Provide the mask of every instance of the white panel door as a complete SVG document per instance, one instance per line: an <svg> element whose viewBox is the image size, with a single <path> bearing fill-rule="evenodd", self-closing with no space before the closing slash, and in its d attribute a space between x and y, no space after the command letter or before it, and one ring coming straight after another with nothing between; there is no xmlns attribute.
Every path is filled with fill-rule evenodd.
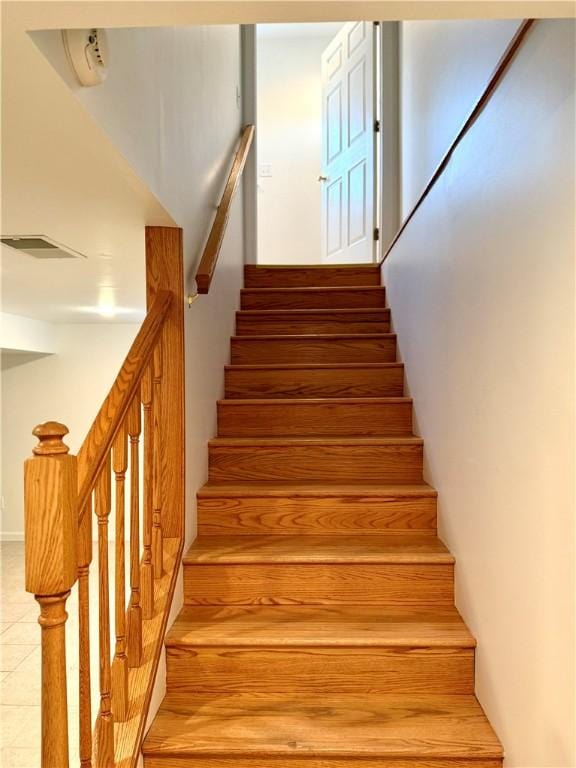
<svg viewBox="0 0 576 768"><path fill-rule="evenodd" d="M322 54L322 156L320 181L322 185L322 239L323 261L337 263L372 262L375 254L374 240L375 206L374 182L375 150L374 130L375 122L374 57L375 47L375 28L371 22L353 22L345 25Z"/></svg>

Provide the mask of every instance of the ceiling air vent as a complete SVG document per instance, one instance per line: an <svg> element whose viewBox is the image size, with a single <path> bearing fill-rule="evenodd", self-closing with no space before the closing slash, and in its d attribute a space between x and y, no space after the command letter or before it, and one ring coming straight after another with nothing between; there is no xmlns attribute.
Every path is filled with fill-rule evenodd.
<svg viewBox="0 0 576 768"><path fill-rule="evenodd" d="M60 259L85 258L83 255L63 245L58 243L43 235L33 235L29 236L4 236L0 238L2 244L33 257L37 259Z"/></svg>

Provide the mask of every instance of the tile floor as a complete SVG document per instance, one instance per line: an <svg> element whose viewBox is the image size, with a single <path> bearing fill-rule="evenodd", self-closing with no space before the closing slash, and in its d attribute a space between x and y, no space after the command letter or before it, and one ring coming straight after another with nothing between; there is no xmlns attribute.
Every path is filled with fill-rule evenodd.
<svg viewBox="0 0 576 768"><path fill-rule="evenodd" d="M40 765L39 753L40 721L40 629L37 623L38 607L33 597L24 591L24 546L22 542L1 542L0 547L0 749L0 766L8 768L35 768Z"/></svg>
<svg viewBox="0 0 576 768"><path fill-rule="evenodd" d="M24 591L24 542L0 542L0 767L5 768L40 768L40 628L37 622L39 608L33 596ZM69 618L66 626L68 683L70 765L78 765L78 714L77 597L74 589L67 603ZM92 712L97 712L98 659L92 657ZM97 616L96 594L97 568L91 567L91 616ZM91 636L97 627L98 621L91 621ZM97 642L96 636L90 642Z"/></svg>

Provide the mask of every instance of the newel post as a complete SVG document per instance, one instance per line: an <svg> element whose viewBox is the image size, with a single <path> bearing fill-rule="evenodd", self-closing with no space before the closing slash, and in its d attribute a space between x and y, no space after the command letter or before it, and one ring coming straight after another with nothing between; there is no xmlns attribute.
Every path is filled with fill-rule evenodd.
<svg viewBox="0 0 576 768"><path fill-rule="evenodd" d="M58 422L47 422L36 427L33 432L39 441L33 452L34 456L26 461L24 471L25 499L25 574L26 590L34 595L40 606L39 623L41 627L42 667L42 728L41 761L42 768L63 768L69 765L65 638L66 602L77 576L77 544L78 512L76 506L77 482L77 461L62 440L69 430Z"/></svg>
<svg viewBox="0 0 576 768"><path fill-rule="evenodd" d="M182 229L170 227L150 227L146 228L146 265L147 305L150 310L157 292L166 290L172 293L173 299L163 331L160 356L153 365L156 373L161 372L162 382L155 392L153 440L156 452L160 451L155 469L157 501L155 507L157 523L161 525L162 538L182 537L184 530L185 449L184 428L184 299ZM158 535L160 529L156 527L156 552L159 553L162 542ZM161 569L155 567L155 576L160 575ZM156 566L160 564L157 557Z"/></svg>

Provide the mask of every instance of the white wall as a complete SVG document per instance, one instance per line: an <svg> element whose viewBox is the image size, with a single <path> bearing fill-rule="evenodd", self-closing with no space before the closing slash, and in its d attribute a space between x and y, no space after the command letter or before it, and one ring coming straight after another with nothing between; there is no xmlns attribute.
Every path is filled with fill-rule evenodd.
<svg viewBox="0 0 576 768"><path fill-rule="evenodd" d="M252 147L245 164L242 180L243 193L243 218L245 263L253 264L257 263L258 213L258 207L257 198L255 192L257 185L257 137L252 143ZM257 46L256 25L242 25L241 30L242 74L242 120L244 125L257 125Z"/></svg>
<svg viewBox="0 0 576 768"><path fill-rule="evenodd" d="M217 26L156 29L118 29L110 31L112 71L102 88L83 89L77 93L81 101L113 138L119 148L184 230L185 269L189 288L193 288L193 269L201 255L231 163L241 126L240 75L240 31L238 26ZM238 246L241 255L241 241Z"/></svg>
<svg viewBox="0 0 576 768"><path fill-rule="evenodd" d="M321 159L321 54L335 34L332 24L322 33L323 25L318 25L318 34L298 37L295 31L269 36L258 31L257 46L257 60L258 166L271 165L271 177L258 176L258 262L268 264L313 264L321 262L321 186L318 181ZM296 31L300 25L293 25Z"/></svg>
<svg viewBox="0 0 576 768"><path fill-rule="evenodd" d="M55 353L58 349L58 342L54 332L54 327L51 323L0 311L0 350L43 353L48 354Z"/></svg>
<svg viewBox="0 0 576 768"><path fill-rule="evenodd" d="M174 221L62 81L26 33L17 28L18 8L13 4L2 4L2 233L7 234L44 234L86 256L78 259L36 259L6 247L2 247L2 311L37 319L55 322L85 322L91 318L83 309L98 306L101 286L113 287L117 304L131 312L122 316L122 321L141 322L145 293L143 268L144 228L147 224L174 226Z"/></svg>
<svg viewBox="0 0 576 768"><path fill-rule="evenodd" d="M240 82L240 30L237 26L108 29L110 66L108 76L103 84L90 88L81 88L71 74L58 30L33 33L34 40L83 105L107 134L132 167L183 229L188 282L192 289L192 266L198 259L209 230L232 159L232 154L239 137L241 117Z"/></svg>
<svg viewBox="0 0 576 768"><path fill-rule="evenodd" d="M452 21L402 22L401 27L401 101L402 149L402 218L406 217L474 105L504 49L518 27L519 20L496 21Z"/></svg>
<svg viewBox="0 0 576 768"><path fill-rule="evenodd" d="M425 439L426 477L439 491L440 535L456 556L456 603L478 640L476 675L478 696L504 745L510 768L572 768L576 765L574 659L575 638L574 503L575 436L574 389L574 304L575 22L562 20L537 22L497 92L456 151L448 167L397 243L385 265L385 280L415 409L418 431ZM406 81L405 108L412 111L408 127L428 120L435 92L443 93L437 67L430 67L428 89L422 81L414 94ZM418 152L413 131L405 130L404 152ZM404 69L410 71L410 49L404 49ZM479 95L466 91L468 101Z"/></svg>
<svg viewBox="0 0 576 768"><path fill-rule="evenodd" d="M36 441L31 432L36 425L48 420L60 421L68 426L69 434L65 439L72 453L76 453L88 431L102 401L107 394L139 328L138 324L65 324L52 326L52 335L57 341L58 353L49 356L4 352L2 356L2 493L5 505L0 526L1 537L6 540L23 538L23 463L31 454Z"/></svg>

